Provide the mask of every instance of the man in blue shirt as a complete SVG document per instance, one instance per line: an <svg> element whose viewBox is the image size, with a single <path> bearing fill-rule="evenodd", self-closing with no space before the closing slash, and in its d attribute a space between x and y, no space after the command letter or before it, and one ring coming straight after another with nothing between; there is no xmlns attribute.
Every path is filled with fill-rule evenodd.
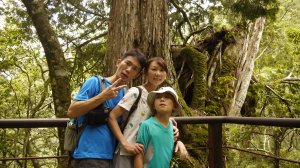
<svg viewBox="0 0 300 168"><path fill-rule="evenodd" d="M143 54L135 50L133 50L125 53L122 58L117 60L116 64L117 68L116 72L112 76L105 78L105 89L100 91L101 85L96 77L92 77L86 80L80 90L74 98L68 110L68 117L72 118L77 117L79 125L83 123L88 112L103 103L110 108L114 108L124 95L124 87L133 79L139 76L146 63L146 59ZM116 138L114 137L107 124L97 126L89 125L85 127L81 135L76 148L73 154L75 168L79 167L82 168L88 167L89 168L107 168L112 166L112 159L116 144Z"/></svg>

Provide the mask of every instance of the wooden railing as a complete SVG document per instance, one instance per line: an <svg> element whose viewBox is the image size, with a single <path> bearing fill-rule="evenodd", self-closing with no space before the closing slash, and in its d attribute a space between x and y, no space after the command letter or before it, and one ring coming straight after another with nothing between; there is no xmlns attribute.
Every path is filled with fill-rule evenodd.
<svg viewBox="0 0 300 168"><path fill-rule="evenodd" d="M224 167L222 159L222 128L223 124L230 124L251 125L272 126L283 127L296 128L300 128L300 119L286 118L268 118L246 117L238 117L216 116L212 116L210 117L174 117L178 124L208 124L209 137L208 142L208 147L209 153L208 160L210 168L220 168ZM0 128L26 128L59 127L65 127L68 120L67 118L61 118L57 119L0 119ZM295 163L300 163L300 162L296 161L291 161ZM0 158L0 160L5 160L5 158ZM286 158L282 160L287 160Z"/></svg>

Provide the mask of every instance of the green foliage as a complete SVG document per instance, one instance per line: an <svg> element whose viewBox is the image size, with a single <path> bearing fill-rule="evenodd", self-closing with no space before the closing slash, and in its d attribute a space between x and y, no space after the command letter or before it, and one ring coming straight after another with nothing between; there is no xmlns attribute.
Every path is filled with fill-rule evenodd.
<svg viewBox="0 0 300 168"><path fill-rule="evenodd" d="M215 115L217 116L222 115L220 116L224 115L221 109L224 105L226 105L230 104L231 100L231 98L227 96L233 94L233 90L229 87L234 79L234 77L229 75L224 75L226 76L222 76L216 77L214 85L212 89L211 88L211 93L209 99L206 99L207 103L205 112L206 111L209 115Z"/></svg>
<svg viewBox="0 0 300 168"><path fill-rule="evenodd" d="M0 117L1 119L16 118L51 118L55 116L52 106L51 92L49 89L49 83L46 60L40 51L41 46L37 42L37 37L34 35L29 36L18 20L11 19L0 31L1 35L0 51L0 81L1 85L0 90L0 106L1 110ZM57 131L53 129L1 129L0 134L0 140L5 143L0 144L0 157L4 158L34 156L44 156L49 154L56 155L58 146ZM55 168L56 160L43 160L38 163L44 164L47 163ZM15 162L10 160L6 165L15 165L15 167L23 167L19 164L26 163L23 161ZM44 138L48 140L52 140L52 143L46 142ZM28 162L29 167L31 162Z"/></svg>
<svg viewBox="0 0 300 168"><path fill-rule="evenodd" d="M188 157L187 159L180 159L180 154L179 152L175 152L177 153L173 154L173 157L171 161L171 166L169 167L174 168L193 168L197 167L198 168L203 167L205 166L204 162L202 165L192 157Z"/></svg>
<svg viewBox="0 0 300 168"><path fill-rule="evenodd" d="M186 131L182 137L182 141L183 141L187 149L190 148L193 150L189 150L189 155L193 157L199 163L203 163L203 164L207 162L207 158L206 157L208 153L207 150L192 149L194 148L207 146L208 133L208 129L204 126L195 125L187 127L188 131ZM194 164L195 164L193 159L188 161ZM182 162L180 163L184 163L186 162ZM175 159L176 161L176 156Z"/></svg>
<svg viewBox="0 0 300 168"><path fill-rule="evenodd" d="M233 4L232 7L233 11L234 11L241 14L243 17L252 21L259 17L266 17L272 19L270 20L275 20L277 12L278 12L279 8L279 4L278 0L239 0Z"/></svg>
<svg viewBox="0 0 300 168"><path fill-rule="evenodd" d="M298 45L300 41L300 30L299 28L291 27L287 29L287 35L289 40L296 45Z"/></svg>
<svg viewBox="0 0 300 168"><path fill-rule="evenodd" d="M300 116L296 109L299 109L299 103L300 96L299 87L299 83L295 82L281 82L287 78L298 78L300 71L299 67L300 60L299 53L299 24L297 21L300 17L296 9L299 7L299 3L292 1L282 1L282 5L278 14L278 17L282 19L277 22L268 22L264 34L262 42L262 47L264 51L261 56L257 58L255 65L255 74L261 86L262 85L270 87L273 91L265 87L258 91L259 98L258 107L258 114L263 116L284 117L295 117Z"/></svg>
<svg viewBox="0 0 300 168"><path fill-rule="evenodd" d="M281 142L280 153L280 157L289 159L293 160L297 160L295 157L295 153L300 153L297 149L289 143L292 137L294 136L293 131L288 129L286 132L288 134L281 134L284 132L285 128L284 129L276 127L272 128L268 127L248 126L236 126L233 125L225 127L226 133L225 133L227 145L241 149L247 150L261 154L270 155L274 154L272 153L275 147L275 142ZM260 168L261 167L274 167L275 159L252 154L232 149L226 150L227 162L227 166L234 167L257 167L258 164ZM280 161L279 167L296 167L299 165L297 164L284 161ZM282 135L283 139L277 135ZM297 141L300 139L297 136L297 140L293 139Z"/></svg>
<svg viewBox="0 0 300 168"><path fill-rule="evenodd" d="M3 6L4 14L0 16L5 22L0 28L0 82L2 87L0 89L0 106L2 110L0 118L51 118L55 117L54 112L46 60L43 54L43 51L33 26L22 3L11 0ZM54 1L48 1L46 6L51 24L58 36L66 58L69 64L69 71L72 72L72 84L73 88L77 88L83 81L88 76L99 74L103 66L103 58L105 54L105 35L107 28L107 5L105 2L85 1L70 1L66 2ZM1 158L33 156L55 156L59 153L57 129L8 129L0 131L0 136L1 142L6 142L0 145L0 154ZM36 160L36 166L41 165L48 167L58 167L56 159ZM20 168L23 164L28 167L33 167L32 162L18 161L5 162Z"/></svg>
<svg viewBox="0 0 300 168"><path fill-rule="evenodd" d="M205 7L207 6L207 1L191 0L188 1L184 0L176 1L178 0L174 0L169 2L169 22L172 45L173 44L179 45L182 44L189 34L202 29L204 28L203 33L198 33L197 36L194 36L190 39L189 44L194 44L208 35L206 33L212 31L210 30L205 28L208 24L209 26L214 15L210 12L209 13L209 8ZM175 7L174 2L179 8ZM188 18L184 17L187 16Z"/></svg>
<svg viewBox="0 0 300 168"><path fill-rule="evenodd" d="M259 117L259 114L256 113L256 110L259 99L259 95L258 94L261 88L261 84L251 82L248 90L246 98L240 113L241 113L242 116L247 117ZM263 89L265 89L264 86Z"/></svg>
<svg viewBox="0 0 300 168"><path fill-rule="evenodd" d="M72 80L73 78L72 86L73 90L77 90L74 88L78 88L82 84L85 79L91 76L96 75L102 74L102 71L104 68L103 60L105 55L105 49L104 44L100 43L92 43L80 48L77 49L77 54L75 58L75 61L71 62L69 62L72 67L69 68L74 70L70 73L72 73Z"/></svg>

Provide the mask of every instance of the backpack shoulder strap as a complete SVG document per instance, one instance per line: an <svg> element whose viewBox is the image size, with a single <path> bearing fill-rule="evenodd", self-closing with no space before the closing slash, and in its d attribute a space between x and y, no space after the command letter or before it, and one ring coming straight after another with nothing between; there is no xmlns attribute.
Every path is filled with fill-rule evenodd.
<svg viewBox="0 0 300 168"><path fill-rule="evenodd" d="M105 80L102 76L98 75L95 75L95 76L97 79L99 83L100 88L99 89L99 93L105 89L106 88L105 84ZM79 126L77 117L75 118L73 119L75 119L76 129L77 135L79 132ZM82 123L84 128L85 124L85 123Z"/></svg>
<svg viewBox="0 0 300 168"><path fill-rule="evenodd" d="M135 111L138 105L138 103L141 97L142 93L142 89L138 86L137 86L139 93L137 98L131 108L130 109L128 118L130 116L133 111Z"/></svg>
<svg viewBox="0 0 300 168"><path fill-rule="evenodd" d="M131 115L136 109L138 105L138 103L141 97L142 93L142 89L138 86L137 86L139 93L137 98L134 103L130 109L127 117L124 123L122 123L122 126L121 131L123 132L126 126Z"/></svg>
<svg viewBox="0 0 300 168"><path fill-rule="evenodd" d="M99 75L94 76L97 78L99 83L100 87L99 93L105 89L106 87L105 83L105 79L101 76Z"/></svg>

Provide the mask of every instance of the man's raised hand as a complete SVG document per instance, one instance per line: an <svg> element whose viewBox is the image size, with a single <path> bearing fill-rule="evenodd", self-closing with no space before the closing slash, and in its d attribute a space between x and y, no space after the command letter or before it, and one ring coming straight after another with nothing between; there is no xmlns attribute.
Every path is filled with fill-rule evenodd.
<svg viewBox="0 0 300 168"><path fill-rule="evenodd" d="M118 91L123 88L127 86L128 85L122 85L118 86L122 80L120 77L118 80L117 80L113 83L112 84L112 85L103 90L101 93L105 98L105 100L106 100L116 97L118 95Z"/></svg>

